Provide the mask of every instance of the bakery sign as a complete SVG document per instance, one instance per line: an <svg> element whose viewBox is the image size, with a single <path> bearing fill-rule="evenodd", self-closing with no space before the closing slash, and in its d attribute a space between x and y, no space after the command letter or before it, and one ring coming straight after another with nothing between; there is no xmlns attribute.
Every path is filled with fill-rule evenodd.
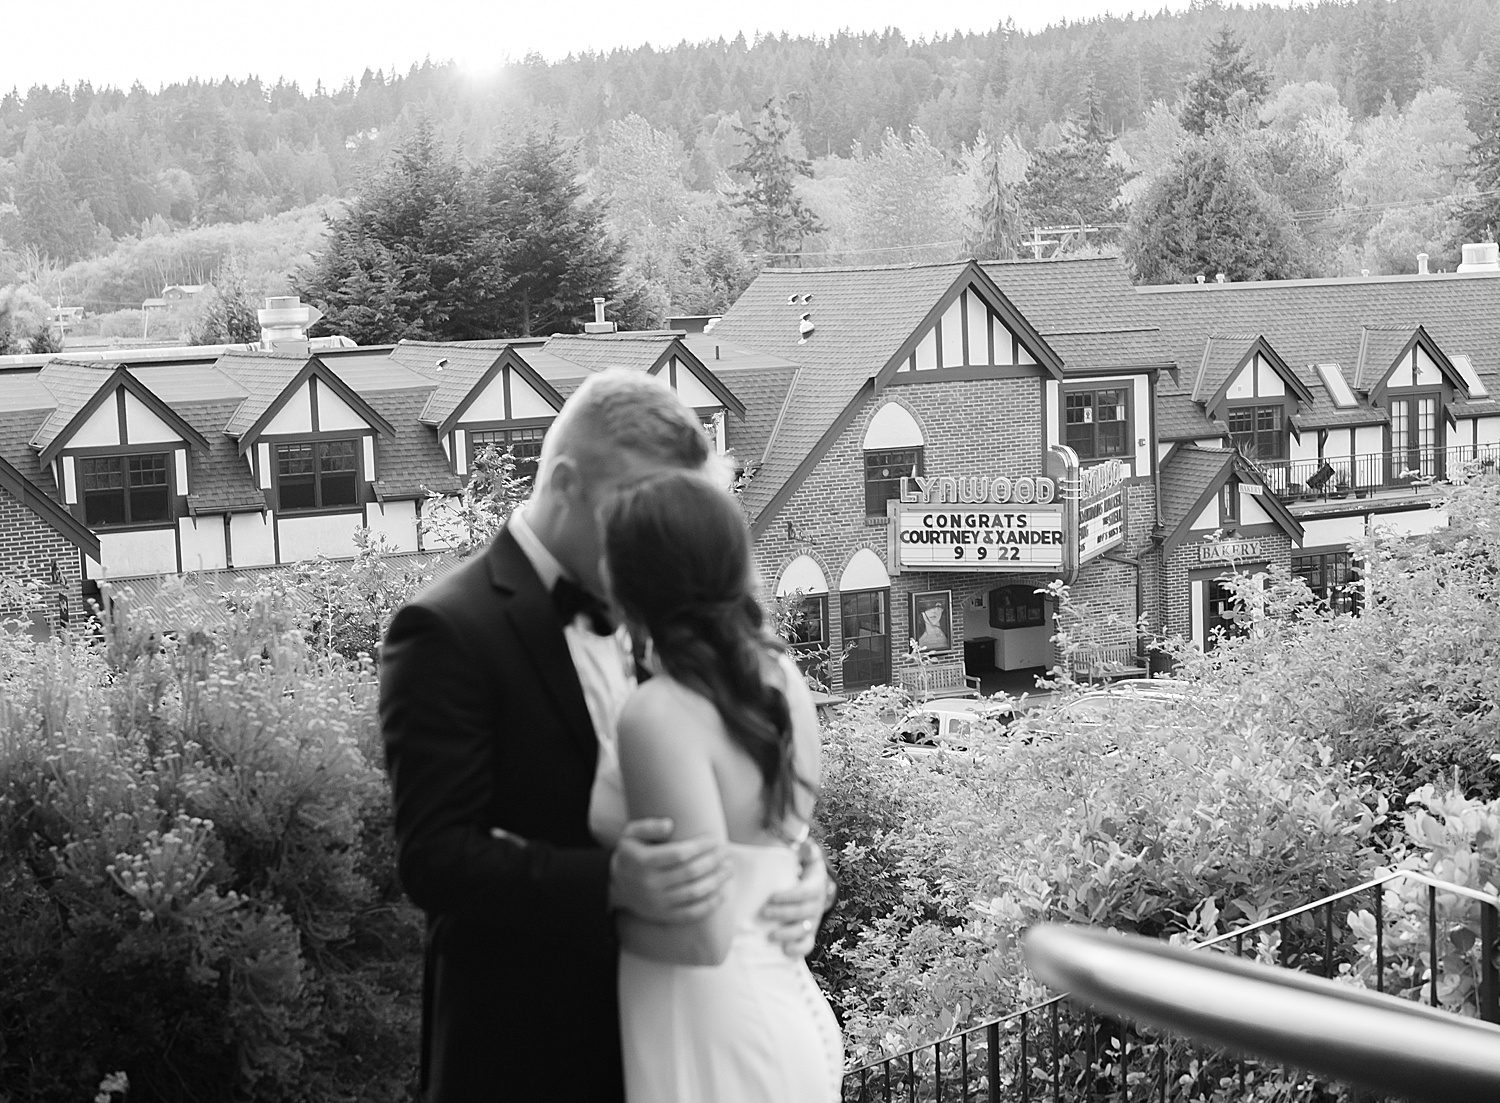
<svg viewBox="0 0 1500 1103"><path fill-rule="evenodd" d="M1243 562L1267 558L1269 551L1269 543L1263 539L1233 539L1208 542L1195 545L1199 564L1221 564L1232 566Z"/></svg>
<svg viewBox="0 0 1500 1103"><path fill-rule="evenodd" d="M1063 505L1057 501L1057 484L1050 476L921 476L904 478L900 498L889 503L888 563L893 573L908 571L1058 572L1062 569L1068 544Z"/></svg>

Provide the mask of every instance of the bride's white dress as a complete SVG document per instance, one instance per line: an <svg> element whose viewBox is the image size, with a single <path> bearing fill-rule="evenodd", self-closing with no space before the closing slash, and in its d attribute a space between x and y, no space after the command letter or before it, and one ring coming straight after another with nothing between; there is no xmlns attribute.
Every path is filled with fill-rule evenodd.
<svg viewBox="0 0 1500 1103"><path fill-rule="evenodd" d="M757 912L772 893L797 883L800 868L794 850L784 846L756 846L730 843L727 851L734 870L725 905L737 917L736 932L726 959L718 966L687 966L653 961L622 950L618 972L626 1103L835 1103L840 1097L843 1048L837 1021L803 960L789 957L769 939ZM598 775L591 800L590 823L595 836L608 845L618 841L627 815L613 748L601 748Z"/></svg>

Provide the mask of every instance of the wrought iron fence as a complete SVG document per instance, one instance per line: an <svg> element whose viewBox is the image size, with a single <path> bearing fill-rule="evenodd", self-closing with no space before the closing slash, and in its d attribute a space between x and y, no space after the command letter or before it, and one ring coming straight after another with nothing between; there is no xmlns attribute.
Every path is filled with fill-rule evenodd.
<svg viewBox="0 0 1500 1103"><path fill-rule="evenodd" d="M1178 1103L1217 1098L1239 1098L1267 1077L1293 1075L1310 1084L1311 1076L1287 1073L1274 1065L1229 1056L1178 1037L1143 1029L1070 1006L1061 995L932 1042L852 1068L843 1080L844 1103L1000 1103ZM1375 989L1500 1023L1500 897L1431 878L1416 871L1398 870L1201 943L1193 949L1226 952L1330 978L1340 976Z"/></svg>
<svg viewBox="0 0 1500 1103"><path fill-rule="evenodd" d="M1319 500L1366 496L1381 490L1409 488L1425 480L1439 479L1456 481L1500 470L1500 444L1431 447L1295 460L1255 459L1273 493L1282 501Z"/></svg>

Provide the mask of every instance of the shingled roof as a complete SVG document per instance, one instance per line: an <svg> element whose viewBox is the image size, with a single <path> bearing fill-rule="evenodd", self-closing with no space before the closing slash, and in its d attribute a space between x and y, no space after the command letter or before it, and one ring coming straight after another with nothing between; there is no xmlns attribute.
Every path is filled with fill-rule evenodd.
<svg viewBox="0 0 1500 1103"><path fill-rule="evenodd" d="M457 345L403 340L390 352L392 359L433 383L428 399L418 417L423 423L436 426L445 421L468 396L474 387L499 360L506 346Z"/></svg>
<svg viewBox="0 0 1500 1103"><path fill-rule="evenodd" d="M1171 360L1156 321L1144 312L1119 258L1106 257L1044 261L985 262L981 267L1062 358L1066 374L1121 368L1165 367Z"/></svg>
<svg viewBox="0 0 1500 1103"><path fill-rule="evenodd" d="M1203 508L1202 500L1205 493L1225 476L1225 471L1234 464L1235 452L1231 449L1189 444L1172 450L1161 466L1161 512L1165 532L1171 534L1193 519Z"/></svg>
<svg viewBox="0 0 1500 1103"><path fill-rule="evenodd" d="M1199 363L1206 339L1213 333L1252 333L1263 336L1315 395L1324 390L1313 363L1335 363L1353 387L1358 374L1378 377L1389 364L1377 363L1387 351L1393 359L1420 324L1447 355L1466 354L1492 393L1500 391L1500 276L1475 273L1397 277L1180 285L1136 288L1139 304L1159 324L1170 355L1184 368ZM1163 378L1162 393L1189 392L1191 387L1177 388Z"/></svg>
<svg viewBox="0 0 1500 1103"><path fill-rule="evenodd" d="M405 498L420 497L428 491L454 493L462 489L463 480L454 474L432 428L418 419L432 392L427 388L368 392L367 396L373 405L395 428L395 435L381 444L378 473L381 477L374 483L377 496L383 498Z"/></svg>
<svg viewBox="0 0 1500 1103"><path fill-rule="evenodd" d="M47 417L47 409L9 410L0 412L0 484L62 536L96 560L100 554L98 538L71 514L62 503L50 466L41 463L37 452L28 443Z"/></svg>
<svg viewBox="0 0 1500 1103"><path fill-rule="evenodd" d="M40 450L45 450L84 408L113 376L117 365L111 362L83 362L55 359L45 365L36 378L53 397L56 406L36 430L31 441L32 446Z"/></svg>

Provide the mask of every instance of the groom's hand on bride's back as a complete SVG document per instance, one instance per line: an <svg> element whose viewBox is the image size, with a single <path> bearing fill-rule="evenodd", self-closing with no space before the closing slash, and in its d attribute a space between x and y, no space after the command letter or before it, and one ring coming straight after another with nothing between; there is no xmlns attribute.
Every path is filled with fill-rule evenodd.
<svg viewBox="0 0 1500 1103"><path fill-rule="evenodd" d="M813 950L819 925L824 914L832 904L836 889L820 847L809 842L805 846L800 879L795 886L772 895L760 911L761 918L772 925L768 936L781 946L788 956L796 958L805 957Z"/></svg>
<svg viewBox="0 0 1500 1103"><path fill-rule="evenodd" d="M723 842L707 836L671 842L673 828L670 819L647 819L629 823L610 859L609 906L627 911L641 919L661 923L691 923L711 913L723 899L723 891L730 875Z"/></svg>

